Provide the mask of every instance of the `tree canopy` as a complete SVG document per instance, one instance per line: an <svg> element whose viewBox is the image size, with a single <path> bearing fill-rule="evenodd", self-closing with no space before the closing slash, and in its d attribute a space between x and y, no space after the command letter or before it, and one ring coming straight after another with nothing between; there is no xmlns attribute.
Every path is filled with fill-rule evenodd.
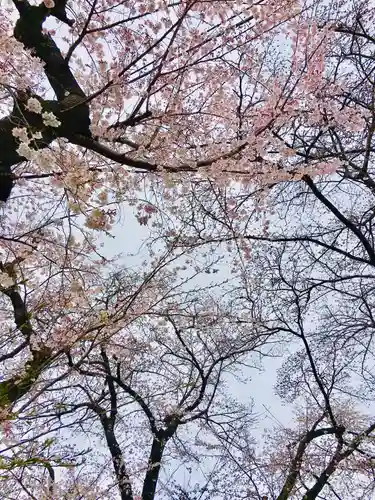
<svg viewBox="0 0 375 500"><path fill-rule="evenodd" d="M375 4L369 0L127 0L12 0L0 5L0 409L0 499L206 500L369 499L375 495L374 343L375 217L375 171L373 167L375 119Z"/></svg>

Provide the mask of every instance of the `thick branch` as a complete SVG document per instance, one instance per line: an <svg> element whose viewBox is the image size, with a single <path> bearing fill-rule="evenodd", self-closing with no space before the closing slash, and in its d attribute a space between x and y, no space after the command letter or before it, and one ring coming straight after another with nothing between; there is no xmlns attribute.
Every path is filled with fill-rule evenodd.
<svg viewBox="0 0 375 500"><path fill-rule="evenodd" d="M352 455L358 448L364 439L370 435L375 429L375 424L371 424L365 431L360 434L350 443L345 451L341 451L342 446L339 447L325 469L317 479L316 483L306 492L304 496L304 500L315 500L318 496L324 487L328 482L329 479L336 470L340 462Z"/></svg>
<svg viewBox="0 0 375 500"><path fill-rule="evenodd" d="M369 257L370 263L375 266L375 253L373 247L361 231L334 206L323 194L317 187L313 181L310 176L306 175L302 178L310 188L313 193L320 202L325 205L327 209L351 231L358 239L362 244L365 250Z"/></svg>
<svg viewBox="0 0 375 500"><path fill-rule="evenodd" d="M117 383L117 385L133 398L134 401L139 404L142 410L146 416L149 422L151 431L155 436L158 432L156 427L155 418L151 410L147 404L141 396L134 390L128 385L123 382L120 375L119 370L118 371L117 377L112 377L112 380Z"/></svg>
<svg viewBox="0 0 375 500"><path fill-rule="evenodd" d="M26 160L16 152L19 144L12 133L14 127L26 127L31 126L42 133L42 140L37 141L38 148L45 148L57 137L66 137L70 139L74 133L90 136L89 106L83 102L86 96L71 71L68 62L63 58L59 49L50 35L43 33L43 24L47 17L51 15L71 25L72 21L67 18L65 11L66 1L62 0L56 1L54 9L48 9L43 3L38 6L32 6L25 0L13 0L20 15L14 29L14 37L44 62L45 66L45 73L59 101L46 101L39 99L45 111L53 112L59 119L62 124L57 130L44 126L40 115L28 112L25 105L31 93L20 92L13 96L14 102L14 109L10 115L0 120L0 201L6 201L10 195L13 187L13 176L11 170L11 166Z"/></svg>
<svg viewBox="0 0 375 500"><path fill-rule="evenodd" d="M31 388L45 367L51 359L52 351L48 348L44 348L37 350L30 348L32 356L31 360L26 362L24 371L19 375L13 377L0 383L0 408L15 402L27 393ZM25 342L21 344L22 348L29 344L31 336L33 332L28 312L24 301L15 286L0 290L10 298L13 308L14 320L18 329L25 338ZM22 349L16 349L13 353L16 353Z"/></svg>
<svg viewBox="0 0 375 500"><path fill-rule="evenodd" d="M45 73L59 101L63 100L66 92L75 94L84 98L85 95L72 73L67 62L64 59L59 49L50 35L43 33L42 29L44 21L53 11L47 8L43 3L38 6L31 6L26 0L14 0L14 3L19 13L19 17L14 30L14 37L23 44L27 49L31 49L45 64ZM59 6L63 8L63 2L58 2Z"/></svg>
<svg viewBox="0 0 375 500"><path fill-rule="evenodd" d="M284 485L280 494L277 498L277 500L286 500L289 498L292 491L296 483L300 470L306 449L309 443L313 440L323 435L332 434L337 434L337 427L331 427L329 428L324 428L316 430L312 430L306 433L299 443L296 453L293 459L286 479Z"/></svg>
<svg viewBox="0 0 375 500"><path fill-rule="evenodd" d="M51 360L51 350L45 347L44 349L32 352L32 358L30 361L26 362L24 371L19 375L13 377L7 380L0 382L0 408L16 402L30 390L42 372Z"/></svg>

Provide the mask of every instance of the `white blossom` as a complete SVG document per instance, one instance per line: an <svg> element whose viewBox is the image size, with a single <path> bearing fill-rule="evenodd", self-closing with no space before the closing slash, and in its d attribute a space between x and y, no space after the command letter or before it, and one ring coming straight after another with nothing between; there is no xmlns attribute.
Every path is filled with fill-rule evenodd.
<svg viewBox="0 0 375 500"><path fill-rule="evenodd" d="M22 156L28 160L32 160L35 157L36 151L32 149L25 143L21 143L17 150L16 150L19 155Z"/></svg>
<svg viewBox="0 0 375 500"><path fill-rule="evenodd" d="M28 100L26 108L30 111L39 114L42 112L42 107L39 101L35 98L32 97Z"/></svg>
<svg viewBox="0 0 375 500"><path fill-rule="evenodd" d="M34 132L32 135L32 138L35 139L42 139L42 135L40 131L36 131L38 132Z"/></svg>
<svg viewBox="0 0 375 500"><path fill-rule="evenodd" d="M16 127L12 129L12 135L20 140L20 142L27 144L30 142L30 141L28 137L28 132L26 128L18 128Z"/></svg>
<svg viewBox="0 0 375 500"><path fill-rule="evenodd" d="M62 124L52 112L45 112L42 114L43 120L43 124L44 122L45 126L56 127L58 127Z"/></svg>
<svg viewBox="0 0 375 500"><path fill-rule="evenodd" d="M5 273L1 272L0 273L0 286L7 288L15 284L12 278Z"/></svg>

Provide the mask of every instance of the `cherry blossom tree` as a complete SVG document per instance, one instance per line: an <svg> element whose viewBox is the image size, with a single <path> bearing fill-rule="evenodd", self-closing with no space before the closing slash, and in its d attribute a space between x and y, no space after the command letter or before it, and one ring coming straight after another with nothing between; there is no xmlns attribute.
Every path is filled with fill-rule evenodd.
<svg viewBox="0 0 375 500"><path fill-rule="evenodd" d="M235 116L236 99L230 99L227 115L223 115L222 104L231 93L230 84L233 78L232 55L244 44L261 53L260 38L269 32L264 18L270 14L276 27L297 14L297 5L290 1L285 4L224 6L211 2L188 2L170 6L135 2L131 5L108 2L81 3L17 1L3 7L1 30L2 55L1 64L2 111L1 128L1 199L7 202L2 222L3 272L3 288L13 307L14 318L23 336L22 348L30 344L31 327L25 320L39 304L28 306L13 286L15 271L25 284L38 286L33 280L43 283L46 297L64 295L68 286L76 286L77 277L71 274L72 266L80 272L93 272L89 264L71 264L97 251L94 240L98 231L109 231L116 219L116 202L135 199L145 172L156 172L163 178L169 173L211 168L221 172L220 162L251 152L250 143L239 144L235 136L228 136L225 145L220 138L221 130ZM39 374L41 366L49 362L52 352L44 346L32 352L21 391L12 378L2 386L10 402L17 400ZM194 129L194 140L180 146ZM213 82L212 88L204 88L203 83L208 79ZM223 80L218 82L213 75L220 71ZM208 129L211 134L209 144L200 146L208 137ZM270 122L268 118L261 128L266 130ZM52 286L51 276L60 284Z"/></svg>
<svg viewBox="0 0 375 500"><path fill-rule="evenodd" d="M283 113L272 111L278 98L273 83L273 75L267 71L258 78L259 70L272 53L261 41L281 37L284 23L294 23L300 11L297 2L222 5L214 2L183 2L177 5L135 3L118 6L112 2L77 3L16 1L4 7L1 29L2 50L1 71L2 104L1 135L1 198L6 204L2 222L2 278L4 294L12 306L14 320L23 339L5 354L6 358L28 349L30 358L21 369L25 374L19 384L13 377L2 383L5 399L11 403L22 397L54 355L52 347L31 345L33 337L30 316L54 297L61 297L60 307L65 306L67 290L86 280L83 274L96 272L92 266L103 262L95 242L98 231L109 232L116 220L116 206L123 200L134 203L145 173L153 173L167 183L184 172L221 176L225 173L254 178L254 169L246 165L254 163L254 143L261 134L267 134ZM249 140L242 140L236 131L229 132L238 121L237 94L233 92L231 83L246 71L246 83L254 89L256 101L247 104L247 124L240 118ZM36 302L27 304L17 288L21 283L27 295L30 287L38 290ZM151 215L146 205L146 215L140 215L140 222L145 223ZM325 28L317 37L323 40L327 37ZM265 117L254 122L254 113ZM184 175L185 182L189 185L189 176Z"/></svg>
<svg viewBox="0 0 375 500"><path fill-rule="evenodd" d="M116 498L115 487L122 499L135 499L137 489L143 498L154 498L158 488L163 495L165 478L158 481L162 462L176 461L189 463L192 456L198 456L195 448L199 447L201 460L212 446L210 435L233 435L234 439L249 428L252 418L251 409L229 398L226 389L228 376L238 377L238 367L249 363L249 355L259 353L270 341L271 333L258 328L255 315L240 322L237 304L225 298L227 283L217 280L201 286L196 282L201 273L214 267L215 263L203 262L200 269L176 280L176 258L181 259L181 254L175 255L169 250L167 254L159 258L148 273L113 272L92 296L80 293L79 314L73 304L69 316L50 318L50 309L35 313L34 321L38 326L51 325L47 337L51 342L69 323L70 341L60 338L60 350L50 365L45 368L26 395L13 409L14 418L2 429L6 438L1 463L7 483L14 489L35 496L36 488L61 498L72 490L64 469L84 467L91 472L92 488L103 488L102 498ZM72 435L81 436L82 446L63 442L65 429ZM99 444L88 451L87 443L97 440ZM196 433L195 445L191 441L191 433ZM56 475L63 475L64 480L55 481ZM41 328L41 336L47 335L45 329Z"/></svg>
<svg viewBox="0 0 375 500"><path fill-rule="evenodd" d="M372 5L358 4L350 11L339 11L340 23L326 53L325 74L326 87L319 90L315 114L308 112L304 121L292 120L274 132L278 146L273 153L278 166L283 169L286 161L280 161L278 147L290 148L297 154L290 159L290 170L306 165L306 172L299 182L274 182L266 193L264 189L236 189L204 183L196 187L193 197L186 195L179 219L190 228L180 245L217 253L228 248L232 253L245 290L255 282L262 283L260 300L265 305L262 322L265 328L277 329L280 346L287 348L276 391L287 403L296 405L297 426L276 422L276 431L270 434L266 449L257 454L245 447L237 454L223 446L223 454L236 471L236 477L247 477L249 498L262 498L264 491L269 498L359 498L370 498L373 494L373 442L374 422L371 409L373 402L373 306L371 298L374 266L372 161L373 151L373 59ZM323 162L326 166L320 176L314 178L308 170ZM337 163L331 174L327 161ZM324 24L326 20L322 13L319 23ZM317 96L313 93L306 98L315 100Z"/></svg>
<svg viewBox="0 0 375 500"><path fill-rule="evenodd" d="M364 406L373 402L372 303L374 254L372 165L374 124L373 85L374 7L371 2L293 0L156 2L99 0L70 2L14 0L1 6L0 37L0 199L3 203L0 240L0 278L2 333L0 341L0 404L3 439L0 465L6 498L165 498L182 499L277 498L368 498L373 492L373 420ZM256 443L251 433L255 418L250 408L231 397L228 380L266 356L285 356L275 391L295 409L296 425L280 423L263 443ZM147 232L147 255L136 270L128 268L123 256L107 257L104 247L120 224L124 226L123 252L130 236L122 219L132 212ZM175 464L188 468L200 463L205 470L192 486L183 485L172 471Z"/></svg>

